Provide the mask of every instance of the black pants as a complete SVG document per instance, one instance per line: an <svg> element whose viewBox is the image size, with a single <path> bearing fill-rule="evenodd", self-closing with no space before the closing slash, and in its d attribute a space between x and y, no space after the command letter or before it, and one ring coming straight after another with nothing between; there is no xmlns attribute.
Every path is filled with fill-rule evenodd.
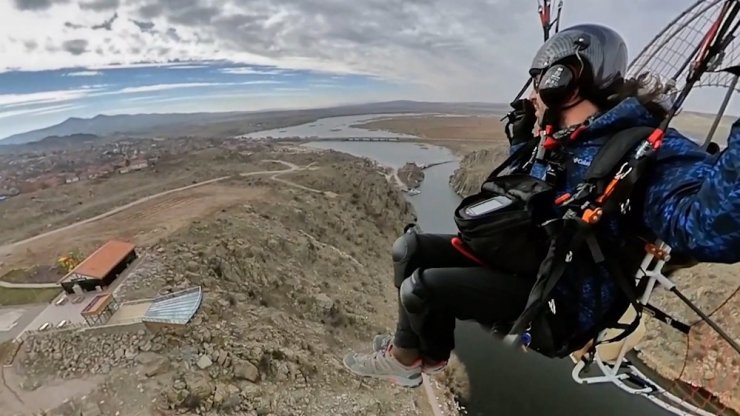
<svg viewBox="0 0 740 416"><path fill-rule="evenodd" d="M524 308L534 280L499 272L491 268L480 266L460 253L451 243L453 235L420 233L416 236L416 248L408 255L408 261L402 264L396 262L396 286L400 287L402 280L397 277L409 278L418 268L418 275L423 283L427 296L428 313L423 317L421 329L416 331L412 328L411 319L418 319L409 315L399 301L399 317L394 340L395 345L402 348L419 349L424 357L433 360L447 360L454 347L455 319L475 321L487 327L514 322Z"/></svg>

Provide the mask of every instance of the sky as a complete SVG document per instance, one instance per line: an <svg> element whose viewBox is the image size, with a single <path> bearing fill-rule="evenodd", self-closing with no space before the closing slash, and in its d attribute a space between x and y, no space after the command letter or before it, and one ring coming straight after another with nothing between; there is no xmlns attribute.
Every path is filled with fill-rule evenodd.
<svg viewBox="0 0 740 416"><path fill-rule="evenodd" d="M0 137L61 122L70 117L90 117L101 114L251 110L312 107L396 99L509 102L526 79L528 66L543 37L536 10L537 0L54 0L0 0ZM632 60L658 31L696 0L565 0L561 27L588 22L609 25L625 36ZM715 111L722 94L701 94L691 102L692 109ZM729 110L740 113L734 103Z"/></svg>

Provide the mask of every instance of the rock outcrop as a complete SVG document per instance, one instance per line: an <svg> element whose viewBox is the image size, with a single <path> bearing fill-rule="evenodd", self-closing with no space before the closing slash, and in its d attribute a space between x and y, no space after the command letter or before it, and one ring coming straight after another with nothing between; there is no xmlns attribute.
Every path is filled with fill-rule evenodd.
<svg viewBox="0 0 740 416"><path fill-rule="evenodd" d="M508 146L500 146L493 148L474 151L464 156L450 179L450 184L455 192L461 196L466 196L476 192L480 189L481 184L494 168L508 157Z"/></svg>
<svg viewBox="0 0 740 416"><path fill-rule="evenodd" d="M414 163L410 162L405 164L405 165L398 169L397 174L402 183L409 188L418 188L423 181L425 176L422 168Z"/></svg>

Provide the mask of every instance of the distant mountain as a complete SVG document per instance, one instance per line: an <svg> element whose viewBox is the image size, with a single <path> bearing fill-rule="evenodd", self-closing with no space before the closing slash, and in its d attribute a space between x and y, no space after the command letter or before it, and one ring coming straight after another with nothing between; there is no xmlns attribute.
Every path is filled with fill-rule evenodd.
<svg viewBox="0 0 740 416"><path fill-rule="evenodd" d="M70 118L56 125L10 136L0 141L1 145L22 144L38 141L55 136L60 137L81 134L87 134L106 137L117 136L142 137L163 136L189 136L202 137L246 134L256 131L305 123L324 117L365 114L414 112L419 113L498 114L506 111L507 106L503 104L485 103L446 103L407 101L395 101L301 110L286 110L243 112L149 114L99 115L89 119L77 118Z"/></svg>
<svg viewBox="0 0 740 416"><path fill-rule="evenodd" d="M161 127L203 121L216 120L222 117L228 117L229 113L217 113L218 115L203 113L201 114L146 114L124 115L100 115L87 119L73 117L59 124L45 128L10 136L0 141L0 144L20 144L38 141L48 138L69 136L82 134L87 135L110 136L141 133Z"/></svg>

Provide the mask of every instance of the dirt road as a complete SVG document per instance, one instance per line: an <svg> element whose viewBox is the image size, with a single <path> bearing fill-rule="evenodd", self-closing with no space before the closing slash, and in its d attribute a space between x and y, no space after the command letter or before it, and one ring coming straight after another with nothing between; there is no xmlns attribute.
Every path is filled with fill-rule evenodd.
<svg viewBox="0 0 740 416"><path fill-rule="evenodd" d="M56 288L60 286L56 283L11 283L0 280L0 287L5 288L14 289L12 288L23 289L35 289Z"/></svg>
<svg viewBox="0 0 740 416"><path fill-rule="evenodd" d="M246 199L250 199L261 196L267 192L263 189L247 188L237 188L218 185L218 183L234 176L224 176L150 195L93 217L16 242L0 246L0 260L3 264L0 271L42 264L63 248L97 245L108 239L121 238L133 240L138 244L145 244L156 240L193 220L230 204ZM257 171L240 174L240 178L263 175L272 175L272 179L278 180L277 175L305 169L292 163L279 160L264 160L285 165L286 169ZM18 285L14 284L13 288L37 288L37 286Z"/></svg>
<svg viewBox="0 0 740 416"><path fill-rule="evenodd" d="M57 233L69 230L82 225L97 221L123 211L149 201L174 193L183 191L229 179L232 176L224 176L169 190L151 195L121 206L99 215L44 233L16 242L6 245L0 247L0 255L14 248ZM267 162L281 163L289 167L286 169L277 171L273 170L258 171L241 174L239 175L243 177L262 175L273 173L286 173L300 169L300 167L291 163L278 160L264 160Z"/></svg>
<svg viewBox="0 0 740 416"><path fill-rule="evenodd" d="M20 386L22 378L17 375L12 367L4 368L0 367L0 381L2 381L2 388L0 388L0 408L3 409L3 414L28 414L54 408L62 404L67 398L87 394L100 384L105 379L101 376L89 376L84 379L64 380L50 380L38 389L31 391L24 390Z"/></svg>

